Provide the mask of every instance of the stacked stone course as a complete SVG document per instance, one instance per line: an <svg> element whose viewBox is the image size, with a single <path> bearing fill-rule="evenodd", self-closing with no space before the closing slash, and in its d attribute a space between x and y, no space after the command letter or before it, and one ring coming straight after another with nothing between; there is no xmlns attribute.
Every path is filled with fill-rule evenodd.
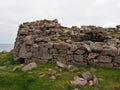
<svg viewBox="0 0 120 90"><path fill-rule="evenodd" d="M52 62L60 61L65 63L72 64L90 64L108 67L111 67L120 68L120 35L119 26L118 26L115 28L105 28L93 26L82 26L79 28L75 26L71 27L72 28L65 27L60 25L56 19L54 20L44 20L33 22L27 22L20 25L19 28L13 52L14 52L14 60L20 63L28 63L33 61L41 63Z"/></svg>

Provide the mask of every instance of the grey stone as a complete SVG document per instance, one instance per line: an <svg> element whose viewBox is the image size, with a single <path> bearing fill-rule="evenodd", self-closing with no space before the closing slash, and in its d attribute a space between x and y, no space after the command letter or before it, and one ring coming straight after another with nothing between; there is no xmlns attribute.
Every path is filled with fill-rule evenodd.
<svg viewBox="0 0 120 90"><path fill-rule="evenodd" d="M67 68L69 71L73 72L78 70L78 68L76 66L72 65L68 65Z"/></svg>
<svg viewBox="0 0 120 90"><path fill-rule="evenodd" d="M21 58L26 58L26 52L27 54L26 48L24 43L20 49L19 54L20 59Z"/></svg>
<svg viewBox="0 0 120 90"><path fill-rule="evenodd" d="M22 71L28 71L34 69L38 67L36 63L34 62L32 62L26 65L22 68Z"/></svg>
<svg viewBox="0 0 120 90"><path fill-rule="evenodd" d="M120 56L116 56L114 60L114 62L120 64Z"/></svg>
<svg viewBox="0 0 120 90"><path fill-rule="evenodd" d="M83 74L82 72L82 77L86 80L92 80L93 79L93 75L89 72L84 72Z"/></svg>
<svg viewBox="0 0 120 90"><path fill-rule="evenodd" d="M81 87L86 86L88 82L86 82L88 81L84 79L79 77L75 77L74 80L71 81L71 84L74 86Z"/></svg>
<svg viewBox="0 0 120 90"><path fill-rule="evenodd" d="M104 55L109 56L113 56L113 57L118 55L118 51L116 47L112 46L109 46L109 47L102 50L101 54Z"/></svg>
<svg viewBox="0 0 120 90"><path fill-rule="evenodd" d="M57 61L56 64L58 67L63 68L67 68L67 65L59 61Z"/></svg>
<svg viewBox="0 0 120 90"><path fill-rule="evenodd" d="M78 49L74 52L79 55L80 54L84 54L85 52L85 50L79 49Z"/></svg>
<svg viewBox="0 0 120 90"><path fill-rule="evenodd" d="M73 44L72 44L70 48L70 51L76 51L78 49L77 45Z"/></svg>
<svg viewBox="0 0 120 90"><path fill-rule="evenodd" d="M70 45L69 44L64 42L59 42L61 43L54 43L54 48L64 50L70 48Z"/></svg>
<svg viewBox="0 0 120 90"><path fill-rule="evenodd" d="M102 45L101 45L98 43L92 43L91 42L90 47L93 52L101 52L103 48Z"/></svg>
<svg viewBox="0 0 120 90"><path fill-rule="evenodd" d="M108 63L112 62L112 57L106 56L100 56L95 60L99 60L97 61L103 63Z"/></svg>
<svg viewBox="0 0 120 90"><path fill-rule="evenodd" d="M50 54L42 54L41 57L42 60L47 60L52 59L52 55Z"/></svg>
<svg viewBox="0 0 120 90"><path fill-rule="evenodd" d="M94 59L100 54L96 53L89 53L88 58L89 59Z"/></svg>
<svg viewBox="0 0 120 90"><path fill-rule="evenodd" d="M85 47L87 51L91 52L91 49L89 45L85 44L84 43L84 47Z"/></svg>
<svg viewBox="0 0 120 90"><path fill-rule="evenodd" d="M32 55L33 56L31 52L29 52L26 54L26 58L30 59L31 57L32 59Z"/></svg>
<svg viewBox="0 0 120 90"><path fill-rule="evenodd" d="M98 79L94 74L93 76L93 84L94 86L98 86L99 82L98 83Z"/></svg>
<svg viewBox="0 0 120 90"><path fill-rule="evenodd" d="M84 60L84 59L83 55L75 55L74 54L73 59L78 62L83 62Z"/></svg>

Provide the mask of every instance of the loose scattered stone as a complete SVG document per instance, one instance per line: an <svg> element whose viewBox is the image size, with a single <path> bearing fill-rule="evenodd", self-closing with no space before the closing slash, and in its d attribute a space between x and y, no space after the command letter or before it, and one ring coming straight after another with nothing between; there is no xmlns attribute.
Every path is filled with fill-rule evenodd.
<svg viewBox="0 0 120 90"><path fill-rule="evenodd" d="M67 65L59 61L56 62L56 63L58 67L63 68L65 69L67 66Z"/></svg>
<svg viewBox="0 0 120 90"><path fill-rule="evenodd" d="M71 82L72 85L78 87L86 86L87 84L87 80L86 80L82 78L78 77L73 80Z"/></svg>
<svg viewBox="0 0 120 90"><path fill-rule="evenodd" d="M13 71L21 70L21 68L25 65L21 64L16 66L13 68Z"/></svg>
<svg viewBox="0 0 120 90"><path fill-rule="evenodd" d="M45 76L45 74L40 74L39 77L41 78Z"/></svg>
<svg viewBox="0 0 120 90"><path fill-rule="evenodd" d="M37 68L37 64L34 62L32 62L26 65L22 68L22 71L27 71Z"/></svg>
<svg viewBox="0 0 120 90"><path fill-rule="evenodd" d="M57 78L54 76L49 77L54 80Z"/></svg>
<svg viewBox="0 0 120 90"><path fill-rule="evenodd" d="M73 80L71 82L72 85L76 87L84 87L89 85L90 86L94 86L94 87L98 86L98 81L97 77L93 74L92 74L89 72L85 72L81 74L81 78L80 76L75 76Z"/></svg>
<svg viewBox="0 0 120 90"><path fill-rule="evenodd" d="M49 75L50 74L55 74L58 73L54 70L50 68L48 70Z"/></svg>
<svg viewBox="0 0 120 90"><path fill-rule="evenodd" d="M98 84L98 79L94 74L93 76L93 84L94 86L98 86L99 82Z"/></svg>
<svg viewBox="0 0 120 90"><path fill-rule="evenodd" d="M0 70L4 70L8 67L5 66L0 66Z"/></svg>
<svg viewBox="0 0 120 90"><path fill-rule="evenodd" d="M78 68L76 66L72 65L68 65L67 68L69 71L73 72L78 70Z"/></svg>
<svg viewBox="0 0 120 90"><path fill-rule="evenodd" d="M6 50L2 50L1 54L6 54L8 52Z"/></svg>
<svg viewBox="0 0 120 90"><path fill-rule="evenodd" d="M82 77L87 80L92 80L93 79L93 75L89 72L84 72L83 74L82 72Z"/></svg>

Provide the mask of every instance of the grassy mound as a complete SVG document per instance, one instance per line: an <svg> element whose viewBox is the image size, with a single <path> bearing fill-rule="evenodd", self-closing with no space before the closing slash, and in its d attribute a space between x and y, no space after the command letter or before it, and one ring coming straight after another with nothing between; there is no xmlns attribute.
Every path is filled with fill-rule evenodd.
<svg viewBox="0 0 120 90"><path fill-rule="evenodd" d="M70 84L70 82L73 78L74 76L79 75L84 72L86 71L90 71L91 68L97 69L95 70L97 71L93 73L99 78L101 78L101 80L99 82L99 86L97 87L83 87L78 89L81 90L120 90L120 70L116 69L105 68L94 66L85 66L79 65L77 66L79 70L74 72L69 72L68 70L58 71L55 64L50 63L44 64L39 64L37 69L32 70L27 72L24 72L20 70L13 71L13 69L16 65L14 63L12 58L12 54L10 53L6 53L8 54L0 55L0 65L4 65L4 64L8 59L10 62L10 64L6 66L8 67L6 69L0 70L0 90L73 90L76 88ZM47 72L49 68L50 68L57 71L58 74L61 74L61 76L54 80L49 77L49 74L43 77L39 77L41 73L47 73Z"/></svg>

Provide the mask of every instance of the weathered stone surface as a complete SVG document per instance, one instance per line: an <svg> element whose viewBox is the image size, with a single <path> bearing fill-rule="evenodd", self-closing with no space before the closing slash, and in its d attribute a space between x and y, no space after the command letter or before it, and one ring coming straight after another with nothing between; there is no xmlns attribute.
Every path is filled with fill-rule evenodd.
<svg viewBox="0 0 120 90"><path fill-rule="evenodd" d="M57 50L53 48L54 49L49 49L49 53L52 54L58 54Z"/></svg>
<svg viewBox="0 0 120 90"><path fill-rule="evenodd" d="M78 49L74 52L79 55L80 54L84 54L85 52L85 50L79 49Z"/></svg>
<svg viewBox="0 0 120 90"><path fill-rule="evenodd" d="M96 86L94 87L98 86L99 82L98 83L98 78L93 74L87 71L88 72L84 72L79 76L83 76L82 77L76 76L74 78L71 82L71 84L77 87L78 87L89 86L87 85L92 86Z"/></svg>
<svg viewBox="0 0 120 90"><path fill-rule="evenodd" d="M32 59L32 55L33 56L31 52L30 52L26 54L26 58L30 59L31 57Z"/></svg>
<svg viewBox="0 0 120 90"><path fill-rule="evenodd" d="M105 63L100 63L97 65L104 67L112 68L113 67L113 63L107 63L109 62Z"/></svg>
<svg viewBox="0 0 120 90"><path fill-rule="evenodd" d="M84 47L85 47L87 51L91 52L91 49L89 45L85 44L84 43Z"/></svg>
<svg viewBox="0 0 120 90"><path fill-rule="evenodd" d="M91 42L90 47L93 52L101 52L103 48L101 47L103 46L98 43L92 43Z"/></svg>
<svg viewBox="0 0 120 90"><path fill-rule="evenodd" d="M62 42L58 43L54 43L54 48L64 50L70 48L70 45L66 43Z"/></svg>
<svg viewBox="0 0 120 90"><path fill-rule="evenodd" d="M27 35L28 33L28 31L24 29L23 29L19 31L19 34L22 35Z"/></svg>
<svg viewBox="0 0 120 90"><path fill-rule="evenodd" d="M86 80L92 80L93 79L93 75L89 72L84 72L83 74L82 72L82 77Z"/></svg>
<svg viewBox="0 0 120 90"><path fill-rule="evenodd" d="M26 58L26 52L27 54L26 48L24 43L20 49L19 54L20 59L21 58Z"/></svg>
<svg viewBox="0 0 120 90"><path fill-rule="evenodd" d="M56 62L56 63L58 67L62 68L66 68L67 66L67 65L59 61Z"/></svg>
<svg viewBox="0 0 120 90"><path fill-rule="evenodd" d="M120 56L116 56L114 60L115 63L119 63L120 65Z"/></svg>
<svg viewBox="0 0 120 90"><path fill-rule="evenodd" d="M80 87L88 85L87 84L87 80L84 79L79 77L75 77L73 81L71 81L71 84L74 86Z"/></svg>
<svg viewBox="0 0 120 90"><path fill-rule="evenodd" d="M89 59L94 59L100 54L96 53L89 53L88 58Z"/></svg>
<svg viewBox="0 0 120 90"><path fill-rule="evenodd" d="M73 44L72 44L70 48L70 51L76 51L78 49L77 45Z"/></svg>
<svg viewBox="0 0 120 90"><path fill-rule="evenodd" d="M102 50L101 54L104 55L109 56L113 56L113 57L117 55L118 55L118 51L116 47L112 46L110 46Z"/></svg>
<svg viewBox="0 0 120 90"><path fill-rule="evenodd" d="M35 62L31 62L33 63L30 63L26 65L22 68L22 71L26 71L31 70L37 68L37 64Z"/></svg>
<svg viewBox="0 0 120 90"><path fill-rule="evenodd" d="M95 61L95 62L108 63L112 62L112 57L106 56L99 56Z"/></svg>
<svg viewBox="0 0 120 90"><path fill-rule="evenodd" d="M69 71L73 72L78 70L78 68L76 66L72 65L68 65L67 68Z"/></svg>
<svg viewBox="0 0 120 90"><path fill-rule="evenodd" d="M78 62L83 62L84 58L83 59L83 55L75 55L74 54L73 59Z"/></svg>
<svg viewBox="0 0 120 90"><path fill-rule="evenodd" d="M38 52L34 52L33 55L34 58L36 58L40 59L42 55Z"/></svg>
<svg viewBox="0 0 120 90"><path fill-rule="evenodd" d="M33 37L31 36L26 36L24 39L25 44L28 45L33 45L34 44L33 39Z"/></svg>
<svg viewBox="0 0 120 90"><path fill-rule="evenodd" d="M52 59L52 55L50 54L42 54L41 57L42 60L47 60Z"/></svg>
<svg viewBox="0 0 120 90"><path fill-rule="evenodd" d="M98 86L99 82L98 84L98 79L94 74L93 76L93 84L94 86Z"/></svg>

